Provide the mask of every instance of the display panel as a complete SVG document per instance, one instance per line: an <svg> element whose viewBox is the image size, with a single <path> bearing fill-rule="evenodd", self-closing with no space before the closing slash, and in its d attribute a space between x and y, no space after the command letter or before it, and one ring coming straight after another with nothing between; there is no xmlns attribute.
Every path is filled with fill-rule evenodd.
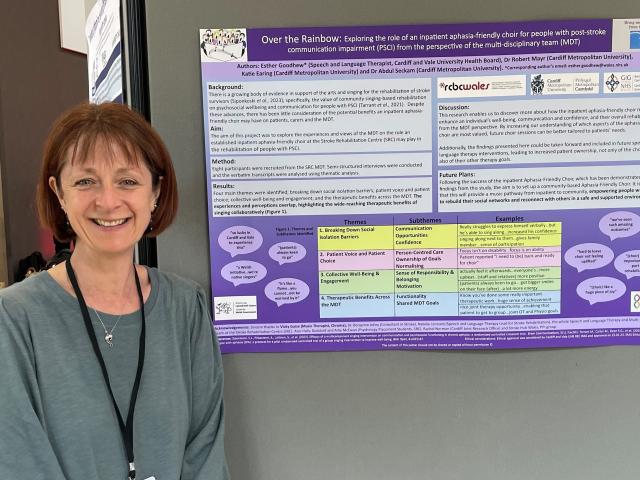
<svg viewBox="0 0 640 480"><path fill-rule="evenodd" d="M640 71L637 40L640 20L584 20L488 24L282 29L202 29L200 37L214 320L223 352L378 349L518 348L636 343L640 340L640 252L638 248L640 181Z"/></svg>
<svg viewBox="0 0 640 480"><path fill-rule="evenodd" d="M88 67L89 101L93 103L111 102L123 103L122 54L120 27L120 0L99 0L95 4L87 17L85 28L85 33L87 41L87 61Z"/></svg>

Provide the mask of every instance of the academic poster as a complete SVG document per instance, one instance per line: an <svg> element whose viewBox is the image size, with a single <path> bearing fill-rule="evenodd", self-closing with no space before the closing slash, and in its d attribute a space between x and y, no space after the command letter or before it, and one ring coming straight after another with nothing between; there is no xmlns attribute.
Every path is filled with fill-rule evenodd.
<svg viewBox="0 0 640 480"><path fill-rule="evenodd" d="M224 353L380 349L484 349L640 344L640 21L631 19L468 24L250 29L240 28L203 28L199 33L205 142L214 324Z"/></svg>

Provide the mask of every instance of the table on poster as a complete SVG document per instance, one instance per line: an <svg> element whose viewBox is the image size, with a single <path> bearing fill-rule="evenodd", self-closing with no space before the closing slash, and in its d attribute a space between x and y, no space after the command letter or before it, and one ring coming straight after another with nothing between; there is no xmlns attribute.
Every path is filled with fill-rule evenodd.
<svg viewBox="0 0 640 480"><path fill-rule="evenodd" d="M532 223L510 223L362 226L324 226L318 228L318 250L320 313L322 318L384 317L417 317L533 315L560 313L561 255L561 222L536 222Z"/></svg>

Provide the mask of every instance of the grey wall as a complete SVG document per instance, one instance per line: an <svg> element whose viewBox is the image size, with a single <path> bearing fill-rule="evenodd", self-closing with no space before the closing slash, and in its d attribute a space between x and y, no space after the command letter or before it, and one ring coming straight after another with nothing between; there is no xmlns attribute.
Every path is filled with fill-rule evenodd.
<svg viewBox="0 0 640 480"><path fill-rule="evenodd" d="M604 479L636 479L640 470L637 441L640 422L640 348L604 348L485 352L364 352L277 354L238 354L225 356L228 456L233 477L240 480L391 479ZM638 0L604 2L597 0L484 1L374 0L253 0L230 2L152 0L147 6L152 121L168 144L179 174L182 203L177 223L159 239L159 265L209 285L206 197L197 29L201 27L263 27L400 24L582 18L640 17Z"/></svg>
<svg viewBox="0 0 640 480"><path fill-rule="evenodd" d="M53 246L50 235L40 230L35 210L34 197L43 144L51 124L62 111L87 98L87 77L86 56L60 49L58 10L57 2L49 0L25 0L21 1L3 1L0 16L0 160L5 224L8 271L10 281L18 261L35 250L42 250L49 254Z"/></svg>

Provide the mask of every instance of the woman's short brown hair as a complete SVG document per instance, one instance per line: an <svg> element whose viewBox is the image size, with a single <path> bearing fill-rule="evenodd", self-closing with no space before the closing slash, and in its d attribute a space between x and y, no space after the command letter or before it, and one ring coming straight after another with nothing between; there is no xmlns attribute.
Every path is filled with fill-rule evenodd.
<svg viewBox="0 0 640 480"><path fill-rule="evenodd" d="M170 156L166 147L158 134L144 118L125 105L110 103L97 104L83 103L62 114L55 122L46 141L37 192L37 207L42 224L51 229L55 237L60 241L69 241L75 239L75 234L69 226L65 215L54 192L49 186L49 178L54 177L60 190L60 174L67 161L84 163L92 153L97 143L102 142L119 147L127 156L128 161L134 163L141 159L152 174L154 188L160 187L160 193L147 236L156 236L171 224L176 215L178 198L175 174Z"/></svg>

